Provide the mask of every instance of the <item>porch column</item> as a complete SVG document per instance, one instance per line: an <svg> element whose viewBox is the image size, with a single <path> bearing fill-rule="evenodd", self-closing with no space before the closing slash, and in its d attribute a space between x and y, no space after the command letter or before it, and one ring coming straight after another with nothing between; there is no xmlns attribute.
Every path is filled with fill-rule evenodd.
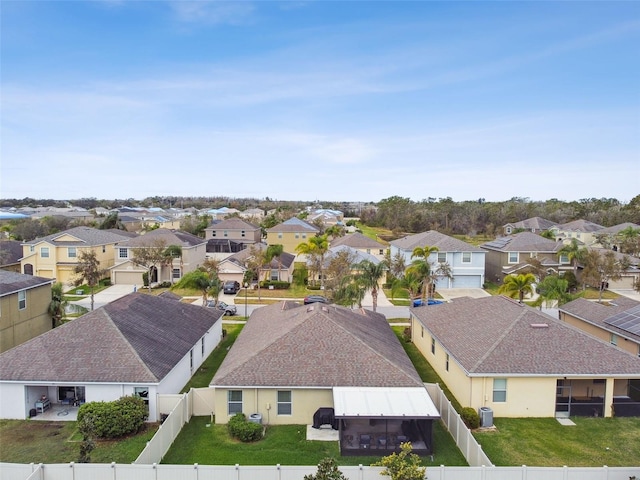
<svg viewBox="0 0 640 480"><path fill-rule="evenodd" d="M605 388L604 396L603 417L612 417L612 408L614 392L614 378L607 378Z"/></svg>

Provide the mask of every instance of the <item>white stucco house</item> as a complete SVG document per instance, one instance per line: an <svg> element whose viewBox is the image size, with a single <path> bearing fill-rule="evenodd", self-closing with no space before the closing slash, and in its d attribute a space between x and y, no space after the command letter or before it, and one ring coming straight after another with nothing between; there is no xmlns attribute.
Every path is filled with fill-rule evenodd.
<svg viewBox="0 0 640 480"><path fill-rule="evenodd" d="M157 394L178 393L222 339L222 311L180 302L175 299L153 296L141 293L132 293L0 354L0 419L23 419L42 414L49 408L63 405L73 413L60 420L74 419L79 404L95 401L111 401L127 395L138 395L147 400L149 409L149 421L157 421L161 415L157 408Z"/></svg>

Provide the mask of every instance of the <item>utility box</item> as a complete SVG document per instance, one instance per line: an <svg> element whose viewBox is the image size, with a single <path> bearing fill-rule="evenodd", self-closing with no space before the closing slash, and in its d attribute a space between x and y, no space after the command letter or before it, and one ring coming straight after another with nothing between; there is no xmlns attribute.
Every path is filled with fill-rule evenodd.
<svg viewBox="0 0 640 480"><path fill-rule="evenodd" d="M487 407L481 407L479 410L480 422L480 426L483 427L492 427L493 425L493 412L491 408Z"/></svg>
<svg viewBox="0 0 640 480"><path fill-rule="evenodd" d="M261 424L262 422L262 415L259 413L255 413L250 415L248 421L254 423Z"/></svg>

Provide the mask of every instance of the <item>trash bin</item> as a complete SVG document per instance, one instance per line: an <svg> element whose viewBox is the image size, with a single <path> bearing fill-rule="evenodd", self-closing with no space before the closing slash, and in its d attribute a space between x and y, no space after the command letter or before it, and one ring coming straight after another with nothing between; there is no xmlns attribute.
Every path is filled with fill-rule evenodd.
<svg viewBox="0 0 640 480"><path fill-rule="evenodd" d="M480 426L483 427L492 427L493 425L493 412L491 408L487 407L481 407L479 412L480 416Z"/></svg>
<svg viewBox="0 0 640 480"><path fill-rule="evenodd" d="M36 416L37 414L37 410L35 408L31 408L29 412L29 418L32 418Z"/></svg>
<svg viewBox="0 0 640 480"><path fill-rule="evenodd" d="M250 415L248 420L249 422L261 424L262 422L262 415L259 413L255 413Z"/></svg>

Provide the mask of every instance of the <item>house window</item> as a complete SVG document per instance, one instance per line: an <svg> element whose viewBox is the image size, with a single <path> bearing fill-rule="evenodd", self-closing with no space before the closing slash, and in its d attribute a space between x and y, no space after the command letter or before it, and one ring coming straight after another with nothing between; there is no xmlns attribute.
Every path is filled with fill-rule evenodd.
<svg viewBox="0 0 640 480"><path fill-rule="evenodd" d="M292 391L277 391L277 415L292 415Z"/></svg>
<svg viewBox="0 0 640 480"><path fill-rule="evenodd" d="M40 251L41 257L42 258L49 258L49 248L47 247L41 247Z"/></svg>
<svg viewBox="0 0 640 480"><path fill-rule="evenodd" d="M610 336L610 343L615 346L617 346L618 342L618 338L616 334L611 333Z"/></svg>
<svg viewBox="0 0 640 480"><path fill-rule="evenodd" d="M384 249L380 249L379 251L379 255L384 255Z"/></svg>
<svg viewBox="0 0 640 480"><path fill-rule="evenodd" d="M172 269L172 275L173 279L177 279L181 278L181 271L179 268L176 268Z"/></svg>
<svg viewBox="0 0 640 480"><path fill-rule="evenodd" d="M77 256L76 247L68 247L68 257L70 258L74 258Z"/></svg>
<svg viewBox="0 0 640 480"><path fill-rule="evenodd" d="M424 335L424 327L421 326L421 336L423 339Z"/></svg>
<svg viewBox="0 0 640 480"><path fill-rule="evenodd" d="M136 396L142 398L148 410L149 400L149 388L147 387L134 387L134 396Z"/></svg>
<svg viewBox="0 0 640 480"><path fill-rule="evenodd" d="M506 402L507 386L507 379L501 379L495 378L493 381L493 402Z"/></svg>
<svg viewBox="0 0 640 480"><path fill-rule="evenodd" d="M306 239L307 238L307 234L305 233L303 233L302 236L303 239Z"/></svg>
<svg viewBox="0 0 640 480"><path fill-rule="evenodd" d="M300 235L300 234L296 232L294 235L295 239L299 239Z"/></svg>
<svg viewBox="0 0 640 480"><path fill-rule="evenodd" d="M223 231L223 236L226 237L228 237L228 231L226 230Z"/></svg>
<svg viewBox="0 0 640 480"><path fill-rule="evenodd" d="M277 269L274 269L270 271L270 280L273 281L278 281L279 273Z"/></svg>
<svg viewBox="0 0 640 480"><path fill-rule="evenodd" d="M193 349L191 349L190 352L190 368L193 372L194 362L194 358Z"/></svg>
<svg viewBox="0 0 640 480"><path fill-rule="evenodd" d="M242 398L242 390L228 390L228 415L234 415L237 413L242 413L243 409Z"/></svg>
<svg viewBox="0 0 640 480"><path fill-rule="evenodd" d="M278 233L278 238L281 239L283 238L283 234L281 233L282 232Z"/></svg>
<svg viewBox="0 0 640 480"><path fill-rule="evenodd" d="M569 264L569 259L567 255L563 254L561 256L560 254L559 260L560 264Z"/></svg>
<svg viewBox="0 0 640 480"><path fill-rule="evenodd" d="M434 354L435 354L436 345L435 338L431 337L431 353Z"/></svg>
<svg viewBox="0 0 640 480"><path fill-rule="evenodd" d="M508 263L511 264L517 264L519 260L519 252L509 252L508 255Z"/></svg>
<svg viewBox="0 0 640 480"><path fill-rule="evenodd" d="M201 355L204 359L205 351L205 337L202 337L201 342Z"/></svg>
<svg viewBox="0 0 640 480"><path fill-rule="evenodd" d="M22 290L18 292L18 298L19 310L22 310L26 308L26 290Z"/></svg>
<svg viewBox="0 0 640 480"><path fill-rule="evenodd" d="M511 234L512 232L512 227L508 226L505 230L507 234Z"/></svg>
<svg viewBox="0 0 640 480"><path fill-rule="evenodd" d="M449 354L446 354L445 363L445 367L446 371L449 371L449 361L450 359Z"/></svg>
<svg viewBox="0 0 640 480"><path fill-rule="evenodd" d="M462 263L471 263L471 252L463 252L462 255Z"/></svg>
<svg viewBox="0 0 640 480"><path fill-rule="evenodd" d="M30 245L30 253L33 253L35 251L35 247L34 245Z"/></svg>
<svg viewBox="0 0 640 480"><path fill-rule="evenodd" d="M103 245L102 248L102 253L106 253L106 245Z"/></svg>
<svg viewBox="0 0 640 480"><path fill-rule="evenodd" d="M245 230L242 230L241 233L241 237L245 237Z"/></svg>
<svg viewBox="0 0 640 480"><path fill-rule="evenodd" d="M126 248L119 248L118 256L119 258L124 259L128 258L128 249Z"/></svg>
<svg viewBox="0 0 640 480"><path fill-rule="evenodd" d="M438 252L437 255L437 262L440 263L446 263L447 259L446 252Z"/></svg>
<svg viewBox="0 0 640 480"><path fill-rule="evenodd" d="M217 233L214 229L211 233L212 237L216 237Z"/></svg>
<svg viewBox="0 0 640 480"><path fill-rule="evenodd" d="M371 254L371 249L366 249L366 253L369 254Z"/></svg>

